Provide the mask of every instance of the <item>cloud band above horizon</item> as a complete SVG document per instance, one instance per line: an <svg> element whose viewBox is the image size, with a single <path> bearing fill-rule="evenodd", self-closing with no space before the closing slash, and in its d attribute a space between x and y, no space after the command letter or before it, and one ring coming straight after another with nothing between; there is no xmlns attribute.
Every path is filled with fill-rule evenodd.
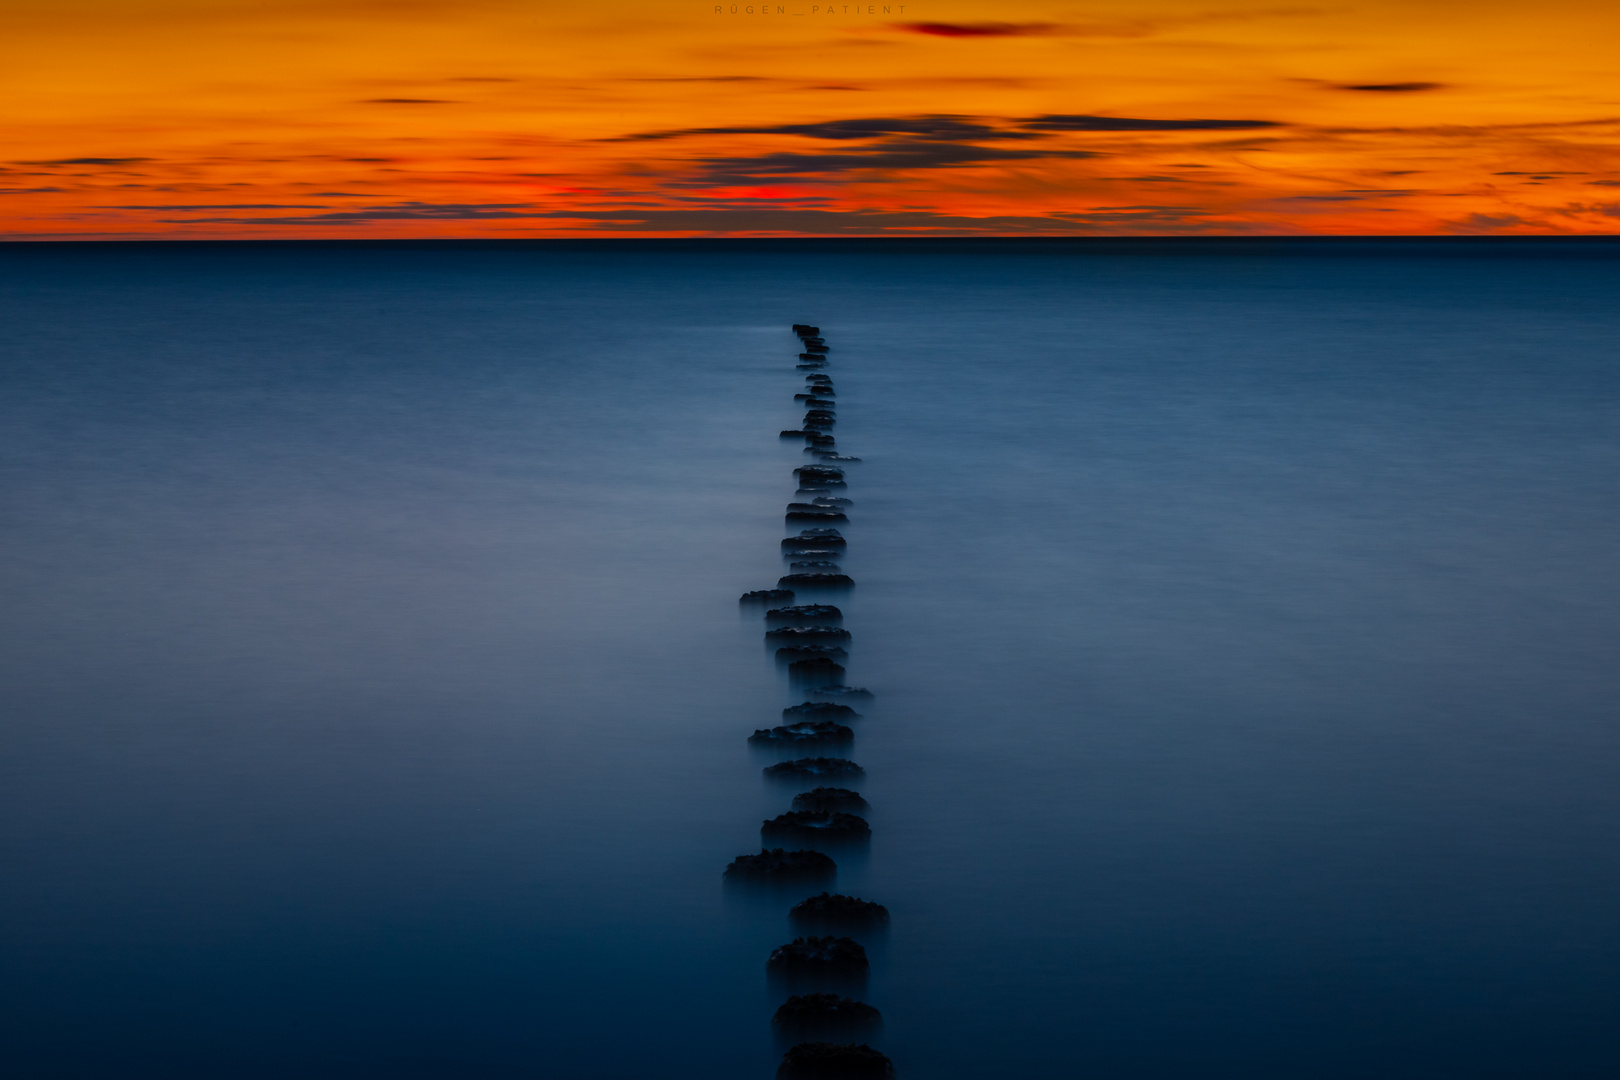
<svg viewBox="0 0 1620 1080"><path fill-rule="evenodd" d="M0 121L0 233L9 238L430 236L1620 233L1620 77L1606 52L1620 18L1610 6L1561 0L1531 11L1505 2L1410 4L1381 0L1331 8L1210 6L1173 0L1089 4L1085 20L1056 3L1001 4L993 21L969 3L756 7L650 3L542 8L515 0L330 0L14 0L0 19L0 84L10 105Z"/></svg>

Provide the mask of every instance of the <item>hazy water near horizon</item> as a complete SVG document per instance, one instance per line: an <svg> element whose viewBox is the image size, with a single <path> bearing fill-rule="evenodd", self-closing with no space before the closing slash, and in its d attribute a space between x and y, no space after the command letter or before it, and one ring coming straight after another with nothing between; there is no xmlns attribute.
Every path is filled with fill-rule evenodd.
<svg viewBox="0 0 1620 1080"><path fill-rule="evenodd" d="M839 886L892 910L866 989L901 1077L1598 1077L1620 1069L1620 725L1620 326L1620 245L1492 242L884 243L0 246L0 1058L17 1077L770 1077L779 1056L763 959L792 935L782 901L724 892L719 875L793 792L766 784L744 738L793 701L738 593L774 583L798 448L775 437L796 422L793 321L821 324L834 347L841 448L865 459L850 470L850 680L877 693L855 736L875 833L866 855L841 860Z"/></svg>

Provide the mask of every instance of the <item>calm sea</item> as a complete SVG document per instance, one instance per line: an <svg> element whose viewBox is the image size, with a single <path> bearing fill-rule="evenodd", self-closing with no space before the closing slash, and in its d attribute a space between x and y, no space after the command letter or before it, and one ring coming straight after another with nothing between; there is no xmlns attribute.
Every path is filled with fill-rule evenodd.
<svg viewBox="0 0 1620 1080"><path fill-rule="evenodd" d="M841 860L838 888L889 906L865 991L902 1080L1614 1077L1620 1055L1620 244L1529 241L752 242L500 245L7 245L0 258L0 1072L21 1078L765 1080L779 1059L765 956L793 936L784 901L722 891L720 872L789 801L743 740L794 700L739 592L774 584L798 446L776 436L796 423L793 321L820 324L831 345L849 476L850 681L874 690L853 747L873 809L870 851Z"/></svg>

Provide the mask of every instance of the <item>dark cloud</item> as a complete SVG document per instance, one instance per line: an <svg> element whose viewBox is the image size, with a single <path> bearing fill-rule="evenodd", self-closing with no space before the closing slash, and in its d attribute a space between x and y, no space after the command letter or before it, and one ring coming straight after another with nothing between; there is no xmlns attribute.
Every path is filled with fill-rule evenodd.
<svg viewBox="0 0 1620 1080"><path fill-rule="evenodd" d="M67 190L63 188L48 186L46 187L39 187L7 189L0 188L0 195L12 195L60 192Z"/></svg>
<svg viewBox="0 0 1620 1080"><path fill-rule="evenodd" d="M1512 214L1494 215L1475 213L1462 221L1452 223L1453 231L1464 232L1489 232L1528 223L1522 217Z"/></svg>
<svg viewBox="0 0 1620 1080"><path fill-rule="evenodd" d="M744 126L686 129L636 134L606 141L645 141L697 135L743 134L770 134L793 135L836 141L856 140L898 135L919 139L958 140L997 138L1030 138L1035 136L1022 132L1010 132L957 115L925 115L912 117L882 117L835 120L811 123L758 126Z"/></svg>
<svg viewBox="0 0 1620 1080"><path fill-rule="evenodd" d="M865 117L796 124L715 127L648 132L616 137L604 141L650 141L693 136L743 134L793 135L835 141L846 141L894 136L945 141L1031 139L1057 132L1089 131L1106 132L1196 130L1251 130L1282 126L1276 122L1259 120L1187 119L1167 120L1073 114L1049 114L1001 121L1002 125L959 115L937 114L906 117Z"/></svg>
<svg viewBox="0 0 1620 1080"><path fill-rule="evenodd" d="M186 224L335 225L397 220L474 220L512 218L532 218L546 215L536 213L526 204L427 204L416 201L392 205L312 215L272 217L243 217L165 219L165 223Z"/></svg>
<svg viewBox="0 0 1620 1080"><path fill-rule="evenodd" d="M1620 218L1620 204L1615 203L1601 204L1591 204L1575 203L1563 208L1565 213L1596 213L1604 216Z"/></svg>
<svg viewBox="0 0 1620 1080"><path fill-rule="evenodd" d="M1021 121L1022 126L1031 130L1044 132L1063 131L1103 131L1236 130L1269 128L1280 126L1277 122L1260 120L1227 120L1205 119L1170 120L1144 119L1074 114L1048 114Z"/></svg>
<svg viewBox="0 0 1620 1080"><path fill-rule="evenodd" d="M178 204L133 204L112 206L111 209L130 210L146 210L164 212L188 212L234 210L266 210L277 209L323 210L328 208L324 205L297 204Z"/></svg>
<svg viewBox="0 0 1620 1080"><path fill-rule="evenodd" d="M421 105L432 105L460 103L454 101L442 99L398 98L379 98L375 99L366 99L361 103L374 104Z"/></svg>
<svg viewBox="0 0 1620 1080"><path fill-rule="evenodd" d="M1110 228L1128 224L1183 227L1197 223L1208 214L1207 210L1195 207L1136 205L1137 206L1101 207L1086 211L1066 212L1057 215L1068 221L1081 224ZM1182 227L1179 231L1189 231Z"/></svg>
<svg viewBox="0 0 1620 1080"><path fill-rule="evenodd" d="M1620 180L1601 180L1597 181L1591 181L1587 183L1591 186L1620 187Z"/></svg>
<svg viewBox="0 0 1620 1080"><path fill-rule="evenodd" d="M1046 36L1060 30L1056 23L1029 23L986 22L970 23L914 22L894 24L895 28L909 32L933 36L960 38L1030 36Z"/></svg>
<svg viewBox="0 0 1620 1080"><path fill-rule="evenodd" d="M686 209L586 211L556 211L543 216L555 219L572 219L595 231L668 231L718 234L773 233L806 235L897 236L926 235L1073 235L1107 231L1123 224L1135 224L1161 232L1206 232L1206 227L1194 219L1201 212L1192 208L1128 207L1050 216L1001 216L978 218L947 215L923 211L832 210L751 206L713 205Z"/></svg>
<svg viewBox="0 0 1620 1080"><path fill-rule="evenodd" d="M153 159L142 157L83 157L79 158L21 162L23 164L52 166L59 165L123 165L147 162Z"/></svg>
<svg viewBox="0 0 1620 1080"><path fill-rule="evenodd" d="M721 76L656 77L634 77L623 80L631 82L655 82L659 83L672 82L676 83L697 82L717 82L721 83L740 82L757 82L772 81L768 77L737 75Z"/></svg>
<svg viewBox="0 0 1620 1080"><path fill-rule="evenodd" d="M309 193L310 197L375 197L375 193L358 193L335 191Z"/></svg>
<svg viewBox="0 0 1620 1080"><path fill-rule="evenodd" d="M816 194L801 194L788 197L774 197L763 203L757 198L731 196L707 191L691 193L669 193L666 198L656 200L638 199L621 192L612 201L599 204L608 209L618 210L629 208L668 209L671 202L682 205L708 207L757 208L763 205L793 208L804 208L833 205L832 196Z"/></svg>
<svg viewBox="0 0 1620 1080"><path fill-rule="evenodd" d="M1055 158L1087 158L1099 156L1089 151L1014 150L944 142L894 140L852 150L817 154L784 152L747 157L700 159L705 171L701 181L710 184L732 184L757 182L763 179L793 176L827 176L865 170L899 171L959 167L997 162Z"/></svg>
<svg viewBox="0 0 1620 1080"><path fill-rule="evenodd" d="M465 83L512 83L520 81L514 78L498 77L452 77L446 81L452 82Z"/></svg>
<svg viewBox="0 0 1620 1080"><path fill-rule="evenodd" d="M1249 131L1282 126L1274 120L1144 120L1134 117L1094 117L1080 113L1044 113L1038 117L989 120L944 113L919 117L855 117L848 120L822 120L811 123L775 123L771 125L737 125L724 128L679 128L667 131L647 131L608 138L605 142L642 142L717 134L789 134L837 142L902 137L909 139L935 139L942 142L964 142L979 139L1040 139L1062 131Z"/></svg>
<svg viewBox="0 0 1620 1080"><path fill-rule="evenodd" d="M1409 197L1420 193L1413 190L1389 189L1347 189L1336 192L1312 193L1276 197L1274 201L1285 203L1290 202L1323 203L1352 202L1391 197Z"/></svg>
<svg viewBox="0 0 1620 1080"><path fill-rule="evenodd" d="M1024 118L982 118L945 114L894 117L859 117L806 123L688 129L636 134L609 141L653 140L706 135L787 135L830 142L862 144L819 152L792 151L695 159L700 172L674 186L745 185L790 177L823 178L864 171L893 172L960 167L1027 160L1098 157L1098 151L983 145L1049 139L1059 132L1086 131L1247 130L1280 126L1271 121L1198 119L1166 120L1072 114L1047 114ZM1180 178L1157 175L1130 179L1159 183L1178 183Z"/></svg>
<svg viewBox="0 0 1620 1080"><path fill-rule="evenodd" d="M1360 84L1338 84L1339 89L1354 91L1386 93L1408 93L1428 91L1442 88L1444 84L1424 81Z"/></svg>

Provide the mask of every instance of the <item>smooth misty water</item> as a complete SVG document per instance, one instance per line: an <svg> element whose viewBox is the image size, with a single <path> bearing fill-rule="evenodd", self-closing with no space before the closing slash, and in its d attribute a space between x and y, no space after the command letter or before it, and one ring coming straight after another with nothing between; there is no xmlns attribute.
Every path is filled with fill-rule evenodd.
<svg viewBox="0 0 1620 1080"><path fill-rule="evenodd" d="M887 243L350 248L13 246L0 251L0 1050L7 1076L219 1078L769 1078L777 1058L764 956L792 936L781 903L723 893L719 873L793 791L767 787L743 737L791 700L737 594L773 583L795 446L775 438L795 421L792 321L819 322L836 349L841 445L867 459L851 471L852 680L880 694L856 736L876 837L839 883L893 910L867 990L902 1078L1591 1078L1620 1072L1620 556L1620 246L1530 243L924 244Z"/></svg>

